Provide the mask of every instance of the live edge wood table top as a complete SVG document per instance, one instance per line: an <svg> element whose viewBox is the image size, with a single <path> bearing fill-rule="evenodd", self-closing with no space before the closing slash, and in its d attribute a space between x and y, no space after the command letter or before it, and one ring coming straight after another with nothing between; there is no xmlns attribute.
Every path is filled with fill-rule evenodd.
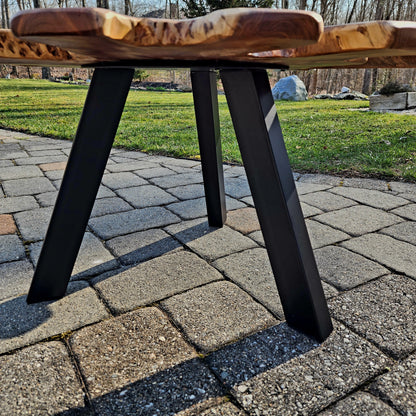
<svg viewBox="0 0 416 416"><path fill-rule="evenodd" d="M91 65L120 62L138 64L144 64L148 61L156 62L160 65L184 62L182 65L190 66L188 61L231 61L237 57L246 58L250 61L249 53L278 49L297 47L317 42L322 32L323 25L321 17L315 13L298 11L263 9L231 9L216 11L206 16L193 19L179 20L128 17L103 9L86 9L43 9L20 13L12 19L12 29L14 34L24 40L57 46L74 53L73 64L84 63L80 56L87 56Z"/></svg>
<svg viewBox="0 0 416 416"><path fill-rule="evenodd" d="M233 9L221 10L199 18L180 20L127 17L104 9L38 9L19 13L12 19L12 30L17 39L7 30L0 31L0 61L12 63L48 65L83 66L109 66L114 65L182 67L201 66L250 66L298 69L323 68L412 67L416 65L416 22L376 21L324 27L320 16L312 12L268 9Z"/></svg>
<svg viewBox="0 0 416 416"><path fill-rule="evenodd" d="M333 329L294 182L266 71L267 67L300 69L326 67L354 67L363 68L375 66L400 67L414 66L416 59L416 24L409 22L372 22L328 27L324 29L321 17L313 12L265 9L231 9L218 11L203 17L186 20L175 20L127 17L106 9L40 9L18 13L12 20L12 31L0 31L0 63L47 66L57 65L96 67L58 196L28 296L29 303L55 299L64 296L104 171L134 72L133 67L192 67L191 77L209 225L220 227L224 224L226 213L218 110L216 73L212 69L219 69L247 176L287 323L297 329L322 341Z"/></svg>

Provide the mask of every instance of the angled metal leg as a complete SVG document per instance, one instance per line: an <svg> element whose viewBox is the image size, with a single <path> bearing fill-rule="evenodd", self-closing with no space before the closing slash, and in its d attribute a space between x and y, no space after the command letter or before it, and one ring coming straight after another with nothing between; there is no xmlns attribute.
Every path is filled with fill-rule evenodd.
<svg viewBox="0 0 416 416"><path fill-rule="evenodd" d="M27 302L31 303L61 298L65 293L79 249L101 180L116 132L134 72L134 69L96 69L91 84L61 186L28 296Z"/></svg>
<svg viewBox="0 0 416 416"><path fill-rule="evenodd" d="M226 214L223 171L218 106L216 75L214 70L206 69L201 70L191 70L191 76L197 127L201 159L209 226L222 227L226 218Z"/></svg>
<svg viewBox="0 0 416 416"><path fill-rule="evenodd" d="M221 75L236 134L269 256L287 321L289 325L321 341L327 337L333 329L314 257L295 186L266 71L262 70L222 70Z"/></svg>

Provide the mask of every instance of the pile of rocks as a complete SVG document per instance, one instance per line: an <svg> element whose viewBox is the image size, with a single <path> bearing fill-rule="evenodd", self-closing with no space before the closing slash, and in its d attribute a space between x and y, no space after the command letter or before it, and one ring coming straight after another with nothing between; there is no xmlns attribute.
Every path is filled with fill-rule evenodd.
<svg viewBox="0 0 416 416"><path fill-rule="evenodd" d="M348 88L346 87L342 87L341 92L337 94L333 95L329 94L323 94L315 95L314 98L317 99L325 99L346 100L364 100L368 101L370 99L367 95L360 93L356 91L352 91Z"/></svg>

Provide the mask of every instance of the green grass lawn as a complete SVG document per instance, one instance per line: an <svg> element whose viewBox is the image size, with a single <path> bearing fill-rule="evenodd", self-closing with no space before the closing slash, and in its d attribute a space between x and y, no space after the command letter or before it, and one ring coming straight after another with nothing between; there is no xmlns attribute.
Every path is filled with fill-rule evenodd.
<svg viewBox="0 0 416 416"><path fill-rule="evenodd" d="M350 175L402 178L416 182L416 115L381 114L358 110L368 108L368 102L311 100L306 102L276 102L292 168L299 171L322 172ZM130 91L116 139L115 144L128 149L137 149L147 152L191 158L199 158L199 154L192 98L190 93ZM38 80L0 80L0 127L66 139L73 139L88 87L54 83ZM221 127L224 161L242 163L224 96L219 96Z"/></svg>

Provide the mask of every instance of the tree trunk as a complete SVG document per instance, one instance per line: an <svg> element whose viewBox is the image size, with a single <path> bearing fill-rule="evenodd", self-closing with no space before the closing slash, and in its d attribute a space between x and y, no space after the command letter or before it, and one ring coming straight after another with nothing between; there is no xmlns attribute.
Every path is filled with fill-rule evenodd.
<svg viewBox="0 0 416 416"><path fill-rule="evenodd" d="M315 95L317 92L317 85L318 73L318 69L316 69L312 71L311 82L310 84L309 95Z"/></svg>
<svg viewBox="0 0 416 416"><path fill-rule="evenodd" d="M375 68L372 71L372 92L375 92L377 89L377 84L378 70L379 69Z"/></svg>
<svg viewBox="0 0 416 416"><path fill-rule="evenodd" d="M42 67L42 79L50 79L51 77L50 68L48 67Z"/></svg>
<svg viewBox="0 0 416 416"><path fill-rule="evenodd" d="M371 74L371 70L368 68L366 68L364 74L362 90L362 93L368 95L370 94L370 90Z"/></svg>
<svg viewBox="0 0 416 416"><path fill-rule="evenodd" d="M124 3L124 14L126 15L130 15L131 13L131 5L130 0L125 0Z"/></svg>

